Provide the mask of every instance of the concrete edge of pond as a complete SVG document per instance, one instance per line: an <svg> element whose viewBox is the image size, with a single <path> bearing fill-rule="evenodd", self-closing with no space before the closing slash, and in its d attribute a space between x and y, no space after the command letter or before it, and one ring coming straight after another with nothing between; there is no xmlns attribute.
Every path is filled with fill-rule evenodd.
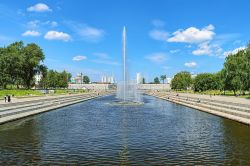
<svg viewBox="0 0 250 166"><path fill-rule="evenodd" d="M235 113L233 114L229 114L222 111L224 111L223 108L215 110L207 108L201 107L203 106L199 106L192 104L188 104L181 101L177 101L177 100L170 98L165 97L167 96L161 97L163 96L159 96L156 94L152 94L144 93L147 95L151 96L164 100L178 104L191 108L204 112L214 115L219 116L223 118L225 118L241 123L241 124L250 125L250 119L248 118L241 117L237 115L238 113L238 112L234 110L230 110Z"/></svg>
<svg viewBox="0 0 250 166"><path fill-rule="evenodd" d="M62 104L60 102L59 104L46 107L45 108L35 109L34 110L20 113L16 113L16 114L4 117L0 117L0 125L13 121L14 121L25 118L31 116L32 116L46 112L55 110L56 109L68 106L79 103L89 100L94 99L100 97L101 97L112 94L113 93L106 93L102 94L99 94L101 95L96 94L93 96L84 98L76 99L72 101L66 102Z"/></svg>

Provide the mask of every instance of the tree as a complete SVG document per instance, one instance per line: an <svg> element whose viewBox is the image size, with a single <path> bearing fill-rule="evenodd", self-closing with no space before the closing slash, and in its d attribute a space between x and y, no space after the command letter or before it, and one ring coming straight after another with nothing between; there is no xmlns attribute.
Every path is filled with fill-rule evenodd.
<svg viewBox="0 0 250 166"><path fill-rule="evenodd" d="M166 79L166 75L161 75L160 78L163 82L164 85L164 80Z"/></svg>
<svg viewBox="0 0 250 166"><path fill-rule="evenodd" d="M83 78L83 82L86 84L89 84L90 80L88 76L84 76Z"/></svg>
<svg viewBox="0 0 250 166"><path fill-rule="evenodd" d="M42 89L47 89L48 88L48 84L46 83L48 83L47 79L48 75L48 68L45 66L40 66L40 70L42 77L39 83L39 87L44 88Z"/></svg>
<svg viewBox="0 0 250 166"><path fill-rule="evenodd" d="M215 74L207 73L201 73L203 74L199 74L195 77L194 82L194 90L196 91L200 91L213 90L218 89L218 83L216 77L216 75Z"/></svg>
<svg viewBox="0 0 250 166"><path fill-rule="evenodd" d="M21 64L22 62L22 68L21 72L22 78L24 82L24 85L28 88L30 88L32 84L31 84L35 74L37 73L41 62L45 59L45 57L42 50L39 46L34 43L30 43L32 44L28 44L23 50L22 59Z"/></svg>
<svg viewBox="0 0 250 166"><path fill-rule="evenodd" d="M250 44L249 42L248 46L245 51L245 66L247 74L246 79L247 80L245 89L249 91L249 95L250 93Z"/></svg>
<svg viewBox="0 0 250 166"><path fill-rule="evenodd" d="M189 72L183 71L178 73L174 76L174 77L171 82L171 88L177 90L186 90L190 87L192 83L191 74Z"/></svg>
<svg viewBox="0 0 250 166"><path fill-rule="evenodd" d="M222 70L216 73L214 77L215 77L217 85L217 89L224 92L225 95L226 86L225 71L223 68Z"/></svg>
<svg viewBox="0 0 250 166"><path fill-rule="evenodd" d="M59 75L57 76L58 78L58 87L63 88L67 88L68 86L68 74L65 70L62 72L57 74Z"/></svg>
<svg viewBox="0 0 250 166"><path fill-rule="evenodd" d="M21 65L22 67L21 60L22 52L24 47L23 44L23 42L15 42L6 47L1 49L0 61L0 65L1 75L0 75L2 82L3 88L6 88L7 85L15 85L22 82L21 77Z"/></svg>
<svg viewBox="0 0 250 166"><path fill-rule="evenodd" d="M146 82L144 77L143 76L142 83L143 84L147 83Z"/></svg>
<svg viewBox="0 0 250 166"><path fill-rule="evenodd" d="M160 82L158 77L155 77L154 79L154 83L157 84L161 83Z"/></svg>
<svg viewBox="0 0 250 166"><path fill-rule="evenodd" d="M227 90L233 90L235 95L238 90L242 93L244 93L244 91L249 89L249 64L248 53L247 49L245 50L238 51L236 54L230 54L226 59L224 64L224 68L223 68L225 72L226 86Z"/></svg>

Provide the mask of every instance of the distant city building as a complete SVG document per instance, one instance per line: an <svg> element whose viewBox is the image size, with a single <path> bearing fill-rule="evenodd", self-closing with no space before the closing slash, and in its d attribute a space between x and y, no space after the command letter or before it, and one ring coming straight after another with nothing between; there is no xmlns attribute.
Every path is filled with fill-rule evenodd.
<svg viewBox="0 0 250 166"><path fill-rule="evenodd" d="M103 83L111 83L111 84L115 83L114 76L102 76L101 81Z"/></svg>
<svg viewBox="0 0 250 166"><path fill-rule="evenodd" d="M71 79L71 83L78 84L83 84L83 75L81 72L79 75L78 73L76 77L72 77Z"/></svg>
<svg viewBox="0 0 250 166"><path fill-rule="evenodd" d="M171 84L171 82L172 78L166 78L166 82L167 84Z"/></svg>
<svg viewBox="0 0 250 166"><path fill-rule="evenodd" d="M36 74L35 77L35 85L38 85L40 82L42 78L42 74L40 72Z"/></svg>
<svg viewBox="0 0 250 166"><path fill-rule="evenodd" d="M136 78L136 83L139 84L143 84L143 77L141 73L137 73Z"/></svg>

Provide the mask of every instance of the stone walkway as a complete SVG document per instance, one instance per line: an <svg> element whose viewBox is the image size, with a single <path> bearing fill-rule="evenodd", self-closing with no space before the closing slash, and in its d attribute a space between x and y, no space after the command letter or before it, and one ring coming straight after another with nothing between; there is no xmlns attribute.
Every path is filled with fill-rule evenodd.
<svg viewBox="0 0 250 166"><path fill-rule="evenodd" d="M206 99L215 100L227 102L237 103L244 104L249 104L250 106L250 99L243 98L232 96L226 96L210 95L212 96L208 95L195 94L187 93L181 93L169 92L165 93L167 94L176 95L178 94L179 96L186 97L193 97L202 99Z"/></svg>
<svg viewBox="0 0 250 166"><path fill-rule="evenodd" d="M19 98L11 98L11 103L5 103L5 102L2 98L0 101L0 108L4 103L4 105L8 104L10 105L12 103L17 103L21 102L32 101L44 99L52 99L60 97L73 96L78 95L87 94L89 93L80 93L78 94L68 94L56 95L52 95L38 96L34 96Z"/></svg>

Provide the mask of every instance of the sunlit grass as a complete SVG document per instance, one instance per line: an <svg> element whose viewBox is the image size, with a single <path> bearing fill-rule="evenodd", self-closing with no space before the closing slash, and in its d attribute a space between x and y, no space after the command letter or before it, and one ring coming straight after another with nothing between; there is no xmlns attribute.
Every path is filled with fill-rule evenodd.
<svg viewBox="0 0 250 166"><path fill-rule="evenodd" d="M198 94L211 95L215 95L230 96L235 96L233 91L225 91L225 94L223 91L217 90L211 90L200 92L196 92L192 90L177 90L174 92L183 93L187 93ZM247 93L244 95L238 95L238 97L245 98L249 98L250 100L250 96L249 92L245 92ZM240 94L239 90L238 92L237 90L236 94Z"/></svg>
<svg viewBox="0 0 250 166"><path fill-rule="evenodd" d="M27 97L31 96L29 97L36 96L42 96L45 94L41 92L43 91L38 90L34 90L18 89L11 89L9 90L0 90L0 97L2 98L7 95L11 95L15 97ZM74 90L62 89L59 89L55 90L51 90L49 95L53 95L68 94L83 93L87 91L85 90Z"/></svg>

